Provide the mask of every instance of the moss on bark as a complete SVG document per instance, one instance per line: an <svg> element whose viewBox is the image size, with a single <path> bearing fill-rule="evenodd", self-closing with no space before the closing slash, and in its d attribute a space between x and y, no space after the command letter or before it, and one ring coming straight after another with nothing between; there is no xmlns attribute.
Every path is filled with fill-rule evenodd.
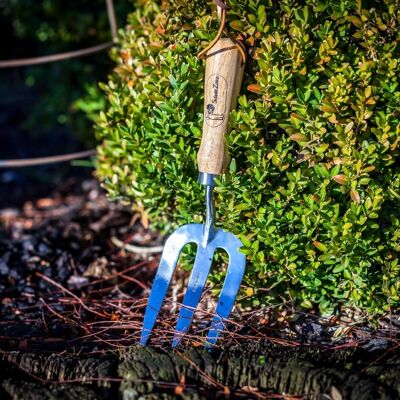
<svg viewBox="0 0 400 400"><path fill-rule="evenodd" d="M325 395L332 395L332 391L338 391L344 399L392 399L400 397L400 351L372 350L354 347L336 350L302 346L294 347L282 347L256 343L234 347L226 351L209 353L201 349L189 349L176 351L134 346L117 353L105 356L49 355L16 352L2 361L3 380L0 393L13 399L74 398L113 398L118 394L124 399L176 399L175 391L184 376L185 383L180 399L207 399L227 396L233 398L239 393L254 389L259 393L288 394L302 396L308 399L321 399ZM253 396L248 392L248 399Z"/></svg>

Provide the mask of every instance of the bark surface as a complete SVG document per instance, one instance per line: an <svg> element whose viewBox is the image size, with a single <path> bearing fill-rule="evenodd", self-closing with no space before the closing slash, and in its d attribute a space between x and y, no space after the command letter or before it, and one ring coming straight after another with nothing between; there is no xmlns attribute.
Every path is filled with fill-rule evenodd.
<svg viewBox="0 0 400 400"><path fill-rule="evenodd" d="M0 395L1 399L103 399L120 397L127 400L144 399L165 399L260 398L270 398L274 395L291 395L306 399L349 399L354 400L371 399L400 399L400 351L395 349L347 348L336 350L305 346L283 347L267 344L254 343L235 347L225 351L209 353L201 349L189 349L176 351L135 346L107 355L96 354L90 355L42 354L15 352L3 356L1 363L2 377Z"/></svg>

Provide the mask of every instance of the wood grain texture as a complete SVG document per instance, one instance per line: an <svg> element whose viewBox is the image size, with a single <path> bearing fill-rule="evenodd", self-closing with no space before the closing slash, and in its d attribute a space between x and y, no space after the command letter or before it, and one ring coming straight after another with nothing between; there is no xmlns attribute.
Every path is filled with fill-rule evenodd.
<svg viewBox="0 0 400 400"><path fill-rule="evenodd" d="M228 38L222 38L216 44L207 54L205 78L204 109L204 116L202 138L198 155L198 168L200 172L219 175L222 174L229 164L229 155L227 151L225 140L225 136L229 131L229 115L236 105L242 81L244 68L241 55L233 41Z"/></svg>

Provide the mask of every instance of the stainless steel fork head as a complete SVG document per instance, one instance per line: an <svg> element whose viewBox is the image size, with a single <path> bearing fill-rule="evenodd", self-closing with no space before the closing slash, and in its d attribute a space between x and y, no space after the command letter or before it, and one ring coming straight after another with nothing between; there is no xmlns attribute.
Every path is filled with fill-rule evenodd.
<svg viewBox="0 0 400 400"><path fill-rule="evenodd" d="M245 271L246 256L238 251L242 245L241 241L231 233L218 229L214 231L211 237L208 236L208 231L203 224L188 224L179 228L167 239L153 285L148 304L146 308L140 342L144 346L148 341L167 291L169 285L177 264L181 250L186 244L194 243L198 246L194 266L190 276L188 286L179 315L172 344L174 348L178 346L184 334L188 331L196 308L198 304L210 270L214 253L217 248L225 249L229 257L229 262L226 276L214 315L211 322L211 326L208 334L206 348L214 345L224 327L224 322L228 317L231 311Z"/></svg>

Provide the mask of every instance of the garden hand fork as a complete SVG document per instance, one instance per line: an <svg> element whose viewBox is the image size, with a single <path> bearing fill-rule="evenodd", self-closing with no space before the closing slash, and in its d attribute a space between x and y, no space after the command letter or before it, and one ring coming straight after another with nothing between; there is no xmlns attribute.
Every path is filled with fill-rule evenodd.
<svg viewBox="0 0 400 400"><path fill-rule="evenodd" d="M214 344L224 327L224 319L228 318L234 303L245 269L246 257L238 250L242 245L241 241L231 233L213 227L214 217L213 198L214 176L222 173L229 161L224 138L225 133L229 130L229 113L235 107L243 75L243 64L241 55L235 43L229 37L218 40L207 54L205 84L204 118L202 138L198 155L198 164L200 175L200 183L206 186L206 220L204 224L189 224L179 227L166 241L145 313L140 343L146 345L153 328L176 266L180 252L187 243L197 244L197 254L180 311L172 344L173 348L179 344L183 336L188 330L206 282L215 250L222 247L230 257L226 276L207 338L207 348Z"/></svg>

